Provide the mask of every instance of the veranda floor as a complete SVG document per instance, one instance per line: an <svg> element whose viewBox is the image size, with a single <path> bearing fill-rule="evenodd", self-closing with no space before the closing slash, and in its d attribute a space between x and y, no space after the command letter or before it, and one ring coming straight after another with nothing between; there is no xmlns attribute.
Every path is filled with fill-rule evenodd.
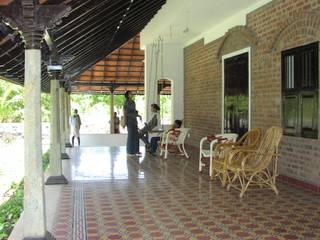
<svg viewBox="0 0 320 240"><path fill-rule="evenodd" d="M236 239L262 239L266 240L287 239L320 239L320 196L285 184L278 183L280 193L278 197L269 189L247 192L243 199L239 199L239 193L232 190L228 192L216 181L210 181L206 173L198 174L197 152L192 154L190 159L186 159L180 156L170 155L167 161L147 154L140 158L127 158L125 147L89 147L87 148L74 148L71 152L71 183L63 187L59 210L56 216L56 222L53 233L57 239L75 239L79 240L110 239Z"/></svg>

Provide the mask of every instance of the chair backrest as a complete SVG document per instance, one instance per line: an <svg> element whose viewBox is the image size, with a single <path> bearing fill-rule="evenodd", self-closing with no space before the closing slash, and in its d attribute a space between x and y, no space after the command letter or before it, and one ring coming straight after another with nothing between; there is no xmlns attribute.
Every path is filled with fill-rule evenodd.
<svg viewBox="0 0 320 240"><path fill-rule="evenodd" d="M283 131L282 128L275 126L271 126L266 132L263 138L262 139L257 151L254 161L250 165L258 170L262 170L266 168L267 168L271 161L274 156L274 154L278 152L278 148L282 135Z"/></svg>
<svg viewBox="0 0 320 240"><path fill-rule="evenodd" d="M181 144L185 142L185 140L189 133L190 129L188 128L179 128L180 133L178 137L176 142L177 144Z"/></svg>
<svg viewBox="0 0 320 240"><path fill-rule="evenodd" d="M236 142L237 138L238 138L238 134L234 133L222 133L220 134L216 134L215 137L223 138L227 138L229 141Z"/></svg>
<svg viewBox="0 0 320 240"><path fill-rule="evenodd" d="M254 149L255 149L259 146L261 138L261 130L257 128L254 128L250 130L241 137L239 141L237 141L235 145L238 146L243 146L247 148Z"/></svg>

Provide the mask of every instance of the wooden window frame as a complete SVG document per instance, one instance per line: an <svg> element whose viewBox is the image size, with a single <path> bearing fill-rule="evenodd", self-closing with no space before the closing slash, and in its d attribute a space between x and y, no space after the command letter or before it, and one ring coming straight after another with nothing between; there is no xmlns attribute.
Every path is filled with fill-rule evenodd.
<svg viewBox="0 0 320 240"><path fill-rule="evenodd" d="M286 50L281 53L281 66L282 100L282 125L284 129L284 134L298 137L318 139L319 137L319 67L319 42L315 42L313 43ZM289 100L296 101L296 109L289 109Z"/></svg>

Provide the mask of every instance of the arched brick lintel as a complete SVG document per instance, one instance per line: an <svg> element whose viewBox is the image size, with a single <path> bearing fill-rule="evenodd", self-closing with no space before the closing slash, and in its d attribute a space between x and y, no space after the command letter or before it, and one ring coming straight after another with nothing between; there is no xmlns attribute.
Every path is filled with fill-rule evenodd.
<svg viewBox="0 0 320 240"><path fill-rule="evenodd" d="M304 12L288 20L288 24L281 30L275 39L271 47L270 51L275 52L284 50L288 48L295 47L300 38L302 43L297 45L305 44L313 41L320 40L320 14L313 12Z"/></svg>
<svg viewBox="0 0 320 240"><path fill-rule="evenodd" d="M224 53L224 48L229 39L232 39L233 37L238 38L240 36L247 41L247 46L256 46L258 43L258 38L257 38L255 33L252 31L246 26L235 26L227 31L223 38L223 39L218 49L217 54L217 59L220 59L221 57ZM235 51L240 49L234 49Z"/></svg>

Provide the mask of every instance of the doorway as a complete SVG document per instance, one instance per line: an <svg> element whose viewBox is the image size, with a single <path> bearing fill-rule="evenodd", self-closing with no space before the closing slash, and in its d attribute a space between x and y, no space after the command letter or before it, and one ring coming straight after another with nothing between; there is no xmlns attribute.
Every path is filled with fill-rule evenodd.
<svg viewBox="0 0 320 240"><path fill-rule="evenodd" d="M223 91L222 95L223 97L222 101L223 105L222 110L222 131L226 133L237 133L240 137L247 132L250 127L250 47L231 54L226 55L222 57L223 65Z"/></svg>
<svg viewBox="0 0 320 240"><path fill-rule="evenodd" d="M162 79L158 80L158 94L160 106L160 110L161 124L164 125L170 125L172 122L172 90L171 81L167 79Z"/></svg>

